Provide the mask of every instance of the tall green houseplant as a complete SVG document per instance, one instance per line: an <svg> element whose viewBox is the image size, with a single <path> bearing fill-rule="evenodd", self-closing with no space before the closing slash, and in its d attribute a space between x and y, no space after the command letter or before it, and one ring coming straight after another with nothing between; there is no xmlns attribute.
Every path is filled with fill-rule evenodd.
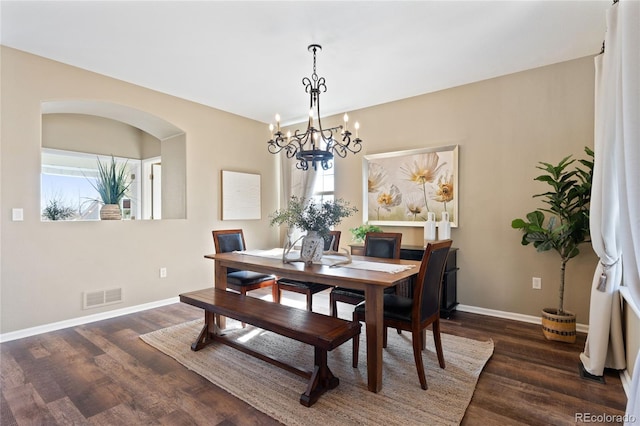
<svg viewBox="0 0 640 426"><path fill-rule="evenodd" d="M532 196L541 199L545 206L537 209L527 214L525 219L518 218L512 221L512 227L521 230L522 234L521 245L533 244L538 252L554 250L559 254L561 260L559 294L558 304L555 314L561 316L566 315L564 304L565 273L567 263L580 253L579 247L581 243L590 241L589 228L589 208L593 170L593 151L585 146L585 151L590 158L578 160L579 165L574 165L575 160L568 156L564 158L556 165L539 161L537 168L545 172L534 179L550 186L549 191ZM549 213L549 218L545 217L545 213Z"/></svg>

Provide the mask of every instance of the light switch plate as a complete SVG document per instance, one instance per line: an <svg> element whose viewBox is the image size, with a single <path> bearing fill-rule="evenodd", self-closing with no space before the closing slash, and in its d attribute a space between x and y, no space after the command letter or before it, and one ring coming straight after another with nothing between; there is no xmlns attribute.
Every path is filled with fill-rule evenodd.
<svg viewBox="0 0 640 426"><path fill-rule="evenodd" d="M13 208L12 211L12 220L15 221L23 221L23 209L21 208Z"/></svg>

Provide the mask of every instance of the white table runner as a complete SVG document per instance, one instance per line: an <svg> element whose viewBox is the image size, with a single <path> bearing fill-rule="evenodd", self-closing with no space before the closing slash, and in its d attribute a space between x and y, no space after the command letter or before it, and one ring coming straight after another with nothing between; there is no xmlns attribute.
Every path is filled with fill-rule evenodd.
<svg viewBox="0 0 640 426"><path fill-rule="evenodd" d="M355 269L371 270L374 271L392 273L392 274L397 273L414 268L416 265L402 265L379 262L358 260L353 260L352 263L338 265L335 267L341 267ZM253 250L237 251L237 253L254 256L261 257L280 259L282 258L283 250L282 248L272 248L274 249L262 250ZM319 263L325 265L332 266L336 263L345 260L346 257L334 255L324 255ZM290 259L295 259L299 257L299 251L295 250L291 250L287 257Z"/></svg>

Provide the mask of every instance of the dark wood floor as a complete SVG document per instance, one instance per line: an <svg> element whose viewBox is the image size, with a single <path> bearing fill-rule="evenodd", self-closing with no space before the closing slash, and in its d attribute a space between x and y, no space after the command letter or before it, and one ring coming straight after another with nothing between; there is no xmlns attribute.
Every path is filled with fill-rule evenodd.
<svg viewBox="0 0 640 426"><path fill-rule="evenodd" d="M270 425L279 423L227 393L141 341L138 335L203 316L200 310L186 305L176 304L142 312L1 344L1 425L46 425L67 424L128 425L147 424L185 425ZM577 344L565 344L546 341L536 325L458 312L449 320L442 321L443 332L480 340L493 339L496 349L481 375L474 395L462 424L467 425L575 425L576 413L624 415L626 400L617 372L605 372L606 385L581 379L578 370L578 356L584 345L585 335L579 336ZM321 293L314 298L315 305L328 304L328 295ZM348 318L351 308L344 305L340 316ZM299 295L284 294L286 298L296 299Z"/></svg>

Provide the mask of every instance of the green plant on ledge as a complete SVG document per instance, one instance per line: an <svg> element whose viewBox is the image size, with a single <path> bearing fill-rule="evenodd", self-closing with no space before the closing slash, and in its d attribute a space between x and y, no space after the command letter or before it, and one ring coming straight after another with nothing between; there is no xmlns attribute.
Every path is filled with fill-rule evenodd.
<svg viewBox="0 0 640 426"><path fill-rule="evenodd" d="M522 245L532 244L539 253L553 249L561 256L561 269L558 306L556 311L557 315L564 315L564 291L566 263L580 253L578 246L582 243L590 241L589 228L589 208L593 170L593 151L585 146L585 151L591 160L578 160L584 168L576 167L570 171L569 167L576 161L569 156L564 158L557 165L541 162L537 168L546 172L534 179L546 183L552 188L547 192L532 197L540 197L547 206L528 213L525 220L520 218L512 221L512 228L522 230ZM546 220L545 213L549 213L550 217Z"/></svg>
<svg viewBox="0 0 640 426"><path fill-rule="evenodd" d="M47 201L47 206L43 209L42 214L43 218L51 221L66 220L72 218L78 212L71 207L67 206L60 198L55 197Z"/></svg>
<svg viewBox="0 0 640 426"><path fill-rule="evenodd" d="M90 180L90 182L99 194L100 198L99 201L106 205L113 204L119 205L120 202L125 195L131 184L127 170L127 162L120 165L117 164L113 156L111 156L111 162L105 165L98 159L98 175L95 183Z"/></svg>
<svg viewBox="0 0 640 426"><path fill-rule="evenodd" d="M330 228L339 224L343 218L348 217L358 211L356 207L352 207L349 202L341 199L323 201L318 203L312 199L306 200L303 198L292 196L288 204L287 208L279 210L270 215L270 226L285 224L291 228L296 228L307 231L316 231L323 237L329 234Z"/></svg>
<svg viewBox="0 0 640 426"><path fill-rule="evenodd" d="M366 223L354 228L350 228L349 230L352 234L353 241L358 242L363 242L367 233L370 232L382 232L382 229L378 226Z"/></svg>

